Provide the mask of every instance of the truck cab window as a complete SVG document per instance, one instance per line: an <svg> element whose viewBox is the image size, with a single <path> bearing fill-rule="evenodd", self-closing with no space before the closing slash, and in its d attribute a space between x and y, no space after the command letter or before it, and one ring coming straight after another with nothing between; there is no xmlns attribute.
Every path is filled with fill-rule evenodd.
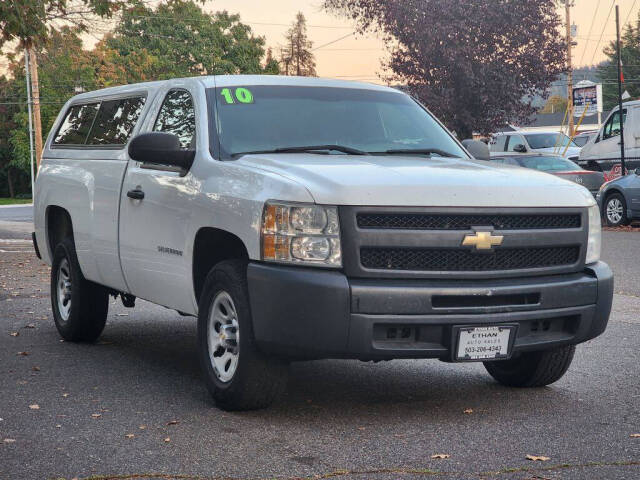
<svg viewBox="0 0 640 480"><path fill-rule="evenodd" d="M124 145L128 140L140 116L145 100L143 97L130 98L110 100L102 102L87 142L88 145Z"/></svg>
<svg viewBox="0 0 640 480"><path fill-rule="evenodd" d="M185 90L172 90L166 95L154 126L153 130L174 134L179 138L181 146L186 149L193 146L196 131L195 112L192 98L189 92Z"/></svg>
<svg viewBox="0 0 640 480"><path fill-rule="evenodd" d="M83 145L86 139L99 107L97 102L92 104L76 105L71 107L68 111L63 122L58 131L53 142L56 145Z"/></svg>
<svg viewBox="0 0 640 480"><path fill-rule="evenodd" d="M620 115L618 111L611 115L611 116L607 121L603 130L603 134L602 139L605 140L609 138L615 137L620 135ZM627 111L626 109L623 109L623 121L626 121Z"/></svg>

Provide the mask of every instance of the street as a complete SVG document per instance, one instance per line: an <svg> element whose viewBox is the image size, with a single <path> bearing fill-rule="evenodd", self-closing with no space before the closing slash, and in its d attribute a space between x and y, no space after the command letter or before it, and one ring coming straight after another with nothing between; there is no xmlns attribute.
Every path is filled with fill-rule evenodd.
<svg viewBox="0 0 640 480"><path fill-rule="evenodd" d="M614 310L606 333L578 349L572 367L562 380L547 388L525 390L505 388L494 382L480 364L449 364L432 360L365 363L354 361L320 361L292 364L288 393L268 410L228 414L214 407L202 381L195 351L196 320L139 300L134 310L112 301L107 327L97 345L62 343L50 314L48 267L41 265L26 242L0 243L0 479L87 478L289 479L306 478L379 479L466 478L535 479L639 479L640 473L640 424L640 244L639 232L604 232L603 257L616 273ZM548 461L527 461L526 455L550 457ZM449 458L431 458L439 453Z"/></svg>

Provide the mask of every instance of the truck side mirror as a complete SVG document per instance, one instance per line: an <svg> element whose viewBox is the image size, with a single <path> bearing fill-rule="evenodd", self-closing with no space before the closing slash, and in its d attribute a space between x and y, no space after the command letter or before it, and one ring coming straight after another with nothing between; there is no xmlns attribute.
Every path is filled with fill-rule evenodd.
<svg viewBox="0 0 640 480"><path fill-rule="evenodd" d="M150 164L165 165L177 167L183 170L189 170L193 162L195 155L195 150L186 150L182 148L178 137L174 134L163 132L152 132L138 135L131 140L128 149L129 157L134 160Z"/></svg>
<svg viewBox="0 0 640 480"><path fill-rule="evenodd" d="M637 176L640 176L640 168L636 168L634 172Z"/></svg>
<svg viewBox="0 0 640 480"><path fill-rule="evenodd" d="M488 146L483 142L475 140L470 139L466 139L462 141L463 145L467 150L475 159L482 160L490 160L490 155Z"/></svg>
<svg viewBox="0 0 640 480"><path fill-rule="evenodd" d="M526 153L527 151L526 147L522 144L518 144L514 146L514 152L521 153Z"/></svg>

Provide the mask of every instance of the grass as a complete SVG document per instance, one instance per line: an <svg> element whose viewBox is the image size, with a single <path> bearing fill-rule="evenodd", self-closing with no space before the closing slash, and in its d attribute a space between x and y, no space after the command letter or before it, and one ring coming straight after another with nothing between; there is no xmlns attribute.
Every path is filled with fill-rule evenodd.
<svg viewBox="0 0 640 480"><path fill-rule="evenodd" d="M32 199L28 199L20 198L22 199L12 198L6 198L0 197L0 205L13 205L28 204L32 203Z"/></svg>

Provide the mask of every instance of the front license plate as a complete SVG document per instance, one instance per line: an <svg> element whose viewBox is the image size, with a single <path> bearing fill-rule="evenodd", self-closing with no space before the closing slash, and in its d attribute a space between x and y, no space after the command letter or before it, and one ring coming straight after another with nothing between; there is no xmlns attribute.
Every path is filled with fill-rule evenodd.
<svg viewBox="0 0 640 480"><path fill-rule="evenodd" d="M515 335L515 326L493 326L489 327L459 327L456 360L461 361L469 361L508 358L512 340L512 335Z"/></svg>

